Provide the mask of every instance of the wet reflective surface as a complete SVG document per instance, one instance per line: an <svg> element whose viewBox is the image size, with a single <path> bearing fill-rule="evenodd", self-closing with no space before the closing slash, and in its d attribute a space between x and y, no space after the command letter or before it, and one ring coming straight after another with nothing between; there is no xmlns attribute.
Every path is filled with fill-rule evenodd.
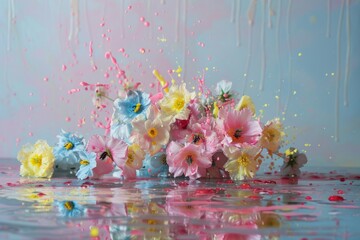
<svg viewBox="0 0 360 240"><path fill-rule="evenodd" d="M100 180L83 180L56 177L50 180L19 178L18 173L19 163L14 159L1 159L0 174L1 178L0 195L0 238L21 239L175 239L347 239L358 239L360 232L359 224L360 214L360 172L356 169L344 169L333 171L309 171L304 173L300 179L282 179L275 174L258 175L256 179L240 182L225 180L204 179L191 182L187 179L157 178L125 181L110 177Z"/></svg>

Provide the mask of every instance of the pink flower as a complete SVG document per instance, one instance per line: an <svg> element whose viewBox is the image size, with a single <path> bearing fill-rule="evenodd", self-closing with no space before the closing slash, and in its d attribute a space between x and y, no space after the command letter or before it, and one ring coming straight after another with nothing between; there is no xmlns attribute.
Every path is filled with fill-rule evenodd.
<svg viewBox="0 0 360 240"><path fill-rule="evenodd" d="M220 120L218 122L220 128L224 136L222 143L226 146L231 146L242 147L245 145L255 145L258 141L261 135L262 130L259 121L252 120L252 112L247 108L240 111L233 109L228 109L224 108L220 110L219 116Z"/></svg>
<svg viewBox="0 0 360 240"><path fill-rule="evenodd" d="M195 179L205 175L207 168L211 166L211 161L210 157L208 153L202 151L202 148L194 144L190 144L183 146L175 142L171 142L168 146L166 152L168 157L167 162L169 166L169 172L174 173L174 177L180 176L183 174L191 179Z"/></svg>
<svg viewBox="0 0 360 240"><path fill-rule="evenodd" d="M114 168L114 163L120 168L124 166L126 159L127 161L128 148L127 144L121 140L109 137L104 136L102 137L98 135L95 135L90 138L86 149L90 152L95 152L97 156L96 158L97 166L93 170L94 177L99 177L105 174L112 172Z"/></svg>

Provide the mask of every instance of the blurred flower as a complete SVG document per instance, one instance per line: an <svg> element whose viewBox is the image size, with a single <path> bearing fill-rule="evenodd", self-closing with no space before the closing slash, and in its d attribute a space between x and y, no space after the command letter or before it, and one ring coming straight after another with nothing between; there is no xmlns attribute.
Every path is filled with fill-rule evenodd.
<svg viewBox="0 0 360 240"><path fill-rule="evenodd" d="M262 131L262 134L259 142L261 147L266 148L271 156L273 152L274 152L278 151L282 138L284 135L282 124L280 121L281 120L277 118L273 120L268 122L267 122Z"/></svg>
<svg viewBox="0 0 360 240"><path fill-rule="evenodd" d="M257 147L253 146L247 146L241 149L238 149L234 147L225 148L224 151L225 154L229 159L224 166L225 170L229 172L231 179L236 180L242 180L246 178L252 178L255 174L257 172L258 160L261 149Z"/></svg>
<svg viewBox="0 0 360 240"><path fill-rule="evenodd" d="M162 120L157 112L156 107L150 107L148 112L148 116L146 120L135 120L132 122L133 126L133 134L131 138L134 142L140 145L143 150L148 151L152 155L156 154L162 147L168 143L169 139L169 134L170 126L168 122Z"/></svg>
<svg viewBox="0 0 360 240"><path fill-rule="evenodd" d="M114 107L116 114L120 121L124 123L129 123L136 117L141 114L145 113L146 110L150 104L149 94L136 90L135 91L131 90L129 90L125 99L119 99L119 98L114 101Z"/></svg>
<svg viewBox="0 0 360 240"><path fill-rule="evenodd" d="M85 211L84 207L74 201L58 201L60 202L56 202L56 204L61 215L65 217L81 217L83 216Z"/></svg>
<svg viewBox="0 0 360 240"><path fill-rule="evenodd" d="M144 177L164 175L167 176L168 171L168 167L166 159L166 153L162 152L159 152L153 156L147 155L146 156L143 163L143 167L140 172L140 176Z"/></svg>
<svg viewBox="0 0 360 240"><path fill-rule="evenodd" d="M211 167L207 168L207 176L211 178L225 178L229 176L228 172L225 171L224 166L228 159L224 154L222 150L215 152L212 156L212 163Z"/></svg>
<svg viewBox="0 0 360 240"><path fill-rule="evenodd" d="M168 146L166 151L167 155L167 160L169 167L170 173L174 173L174 177L180 176L183 174L191 179L195 179L205 175L207 170L204 170L212 165L211 160L209 155L207 152L203 152L201 147L194 144L190 144L183 146L175 142L171 142Z"/></svg>
<svg viewBox="0 0 360 240"><path fill-rule="evenodd" d="M95 93L93 98L92 101L95 107L96 107L99 109L105 108L106 106L106 102L110 100L111 102L115 101L113 99L109 98L108 93L109 95L109 85L102 84L104 85L99 85L95 87Z"/></svg>
<svg viewBox="0 0 360 240"><path fill-rule="evenodd" d="M126 143L121 140L109 137L104 136L102 137L98 135L93 135L89 140L87 147L87 151L91 152L95 152L97 156L96 159L96 166L93 170L94 177L99 177L103 175L111 172L114 168L114 163L121 168L123 167L127 158L128 147Z"/></svg>
<svg viewBox="0 0 360 240"><path fill-rule="evenodd" d="M186 84L184 83L178 86L174 84L170 87L169 91L159 103L161 110L161 114L163 115L164 119L168 121L178 119L183 120L188 118L190 111L187 107L191 100L195 98L195 92L191 92L191 94L186 88Z"/></svg>
<svg viewBox="0 0 360 240"><path fill-rule="evenodd" d="M280 174L285 177L295 177L300 176L301 173L300 168L304 166L307 162L307 158L305 154L304 153L300 153L299 154L298 149L291 147L285 151L285 155L284 162L281 168Z"/></svg>
<svg viewBox="0 0 360 240"><path fill-rule="evenodd" d="M136 170L138 170L142 167L143 163L143 159L145 158L145 153L138 144L133 144L128 147L127 159L123 167L122 168L123 172L123 176L128 179L132 179L136 177Z"/></svg>
<svg viewBox="0 0 360 240"><path fill-rule="evenodd" d="M236 107L234 108L239 111L240 111L245 108L249 108L247 109L251 110L253 116L254 115L256 114L255 106L250 96L244 95L243 95L240 100Z"/></svg>
<svg viewBox="0 0 360 240"><path fill-rule="evenodd" d="M76 174L76 175L79 179L83 180L89 177L93 176L93 170L96 166L96 153L92 152L81 151L83 152L79 152L79 161L80 167Z"/></svg>
<svg viewBox="0 0 360 240"><path fill-rule="evenodd" d="M21 163L20 171L20 175L24 177L34 177L51 178L54 170L54 166L55 158L53 154L53 148L48 145L46 141L42 140L38 140L34 145L28 144L24 145L20 150L18 154L17 158Z"/></svg>
<svg viewBox="0 0 360 240"><path fill-rule="evenodd" d="M128 140L131 134L132 128L132 127L131 123L124 123L121 121L120 121L118 117L114 116L113 117L111 123L110 133L111 137L118 139L120 139L129 143L129 140ZM115 113L114 114L115 116Z"/></svg>
<svg viewBox="0 0 360 240"><path fill-rule="evenodd" d="M54 148L54 153L56 160L55 164L57 165L55 166L61 168L59 169L68 170L77 167L78 161L78 152L81 151L85 150L85 146L83 137L77 135L69 132L64 132L66 131L62 130L61 134L57 136L59 139L58 143Z"/></svg>
<svg viewBox="0 0 360 240"><path fill-rule="evenodd" d="M232 87L232 82L224 80L221 80L221 81L217 83L215 91L218 96L218 99L223 102L225 102L231 99L233 94L230 91Z"/></svg>
<svg viewBox="0 0 360 240"><path fill-rule="evenodd" d="M219 115L220 120L218 122L222 131L224 135L224 138L222 142L225 146L232 146L241 147L244 145L255 145L258 141L260 137L262 130L259 121L252 120L252 115L251 111L247 108L239 111L232 109L221 109Z"/></svg>

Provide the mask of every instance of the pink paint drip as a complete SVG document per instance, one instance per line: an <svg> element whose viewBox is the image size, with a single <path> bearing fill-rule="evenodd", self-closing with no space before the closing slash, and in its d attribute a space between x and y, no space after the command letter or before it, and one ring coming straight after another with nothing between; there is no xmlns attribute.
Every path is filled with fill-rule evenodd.
<svg viewBox="0 0 360 240"><path fill-rule="evenodd" d="M91 40L89 43L89 57L92 57L93 55L93 50L92 46L93 44Z"/></svg>

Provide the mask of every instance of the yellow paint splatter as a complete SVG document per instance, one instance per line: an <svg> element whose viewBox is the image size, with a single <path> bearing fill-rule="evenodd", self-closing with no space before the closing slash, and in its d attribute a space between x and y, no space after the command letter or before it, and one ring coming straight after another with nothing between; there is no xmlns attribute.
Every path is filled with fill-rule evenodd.
<svg viewBox="0 0 360 240"><path fill-rule="evenodd" d="M298 92L294 90L293 93L293 95L296 95L297 93Z"/></svg>
<svg viewBox="0 0 360 240"><path fill-rule="evenodd" d="M279 100L280 97L276 95L275 98L275 99Z"/></svg>
<svg viewBox="0 0 360 240"><path fill-rule="evenodd" d="M305 143L304 146L306 147L310 147L312 145L309 143Z"/></svg>
<svg viewBox="0 0 360 240"><path fill-rule="evenodd" d="M302 55L302 53L300 51L298 54L298 57L301 57Z"/></svg>
<svg viewBox="0 0 360 240"><path fill-rule="evenodd" d="M90 236L95 238L99 236L99 231L98 227L92 226L90 228Z"/></svg>

